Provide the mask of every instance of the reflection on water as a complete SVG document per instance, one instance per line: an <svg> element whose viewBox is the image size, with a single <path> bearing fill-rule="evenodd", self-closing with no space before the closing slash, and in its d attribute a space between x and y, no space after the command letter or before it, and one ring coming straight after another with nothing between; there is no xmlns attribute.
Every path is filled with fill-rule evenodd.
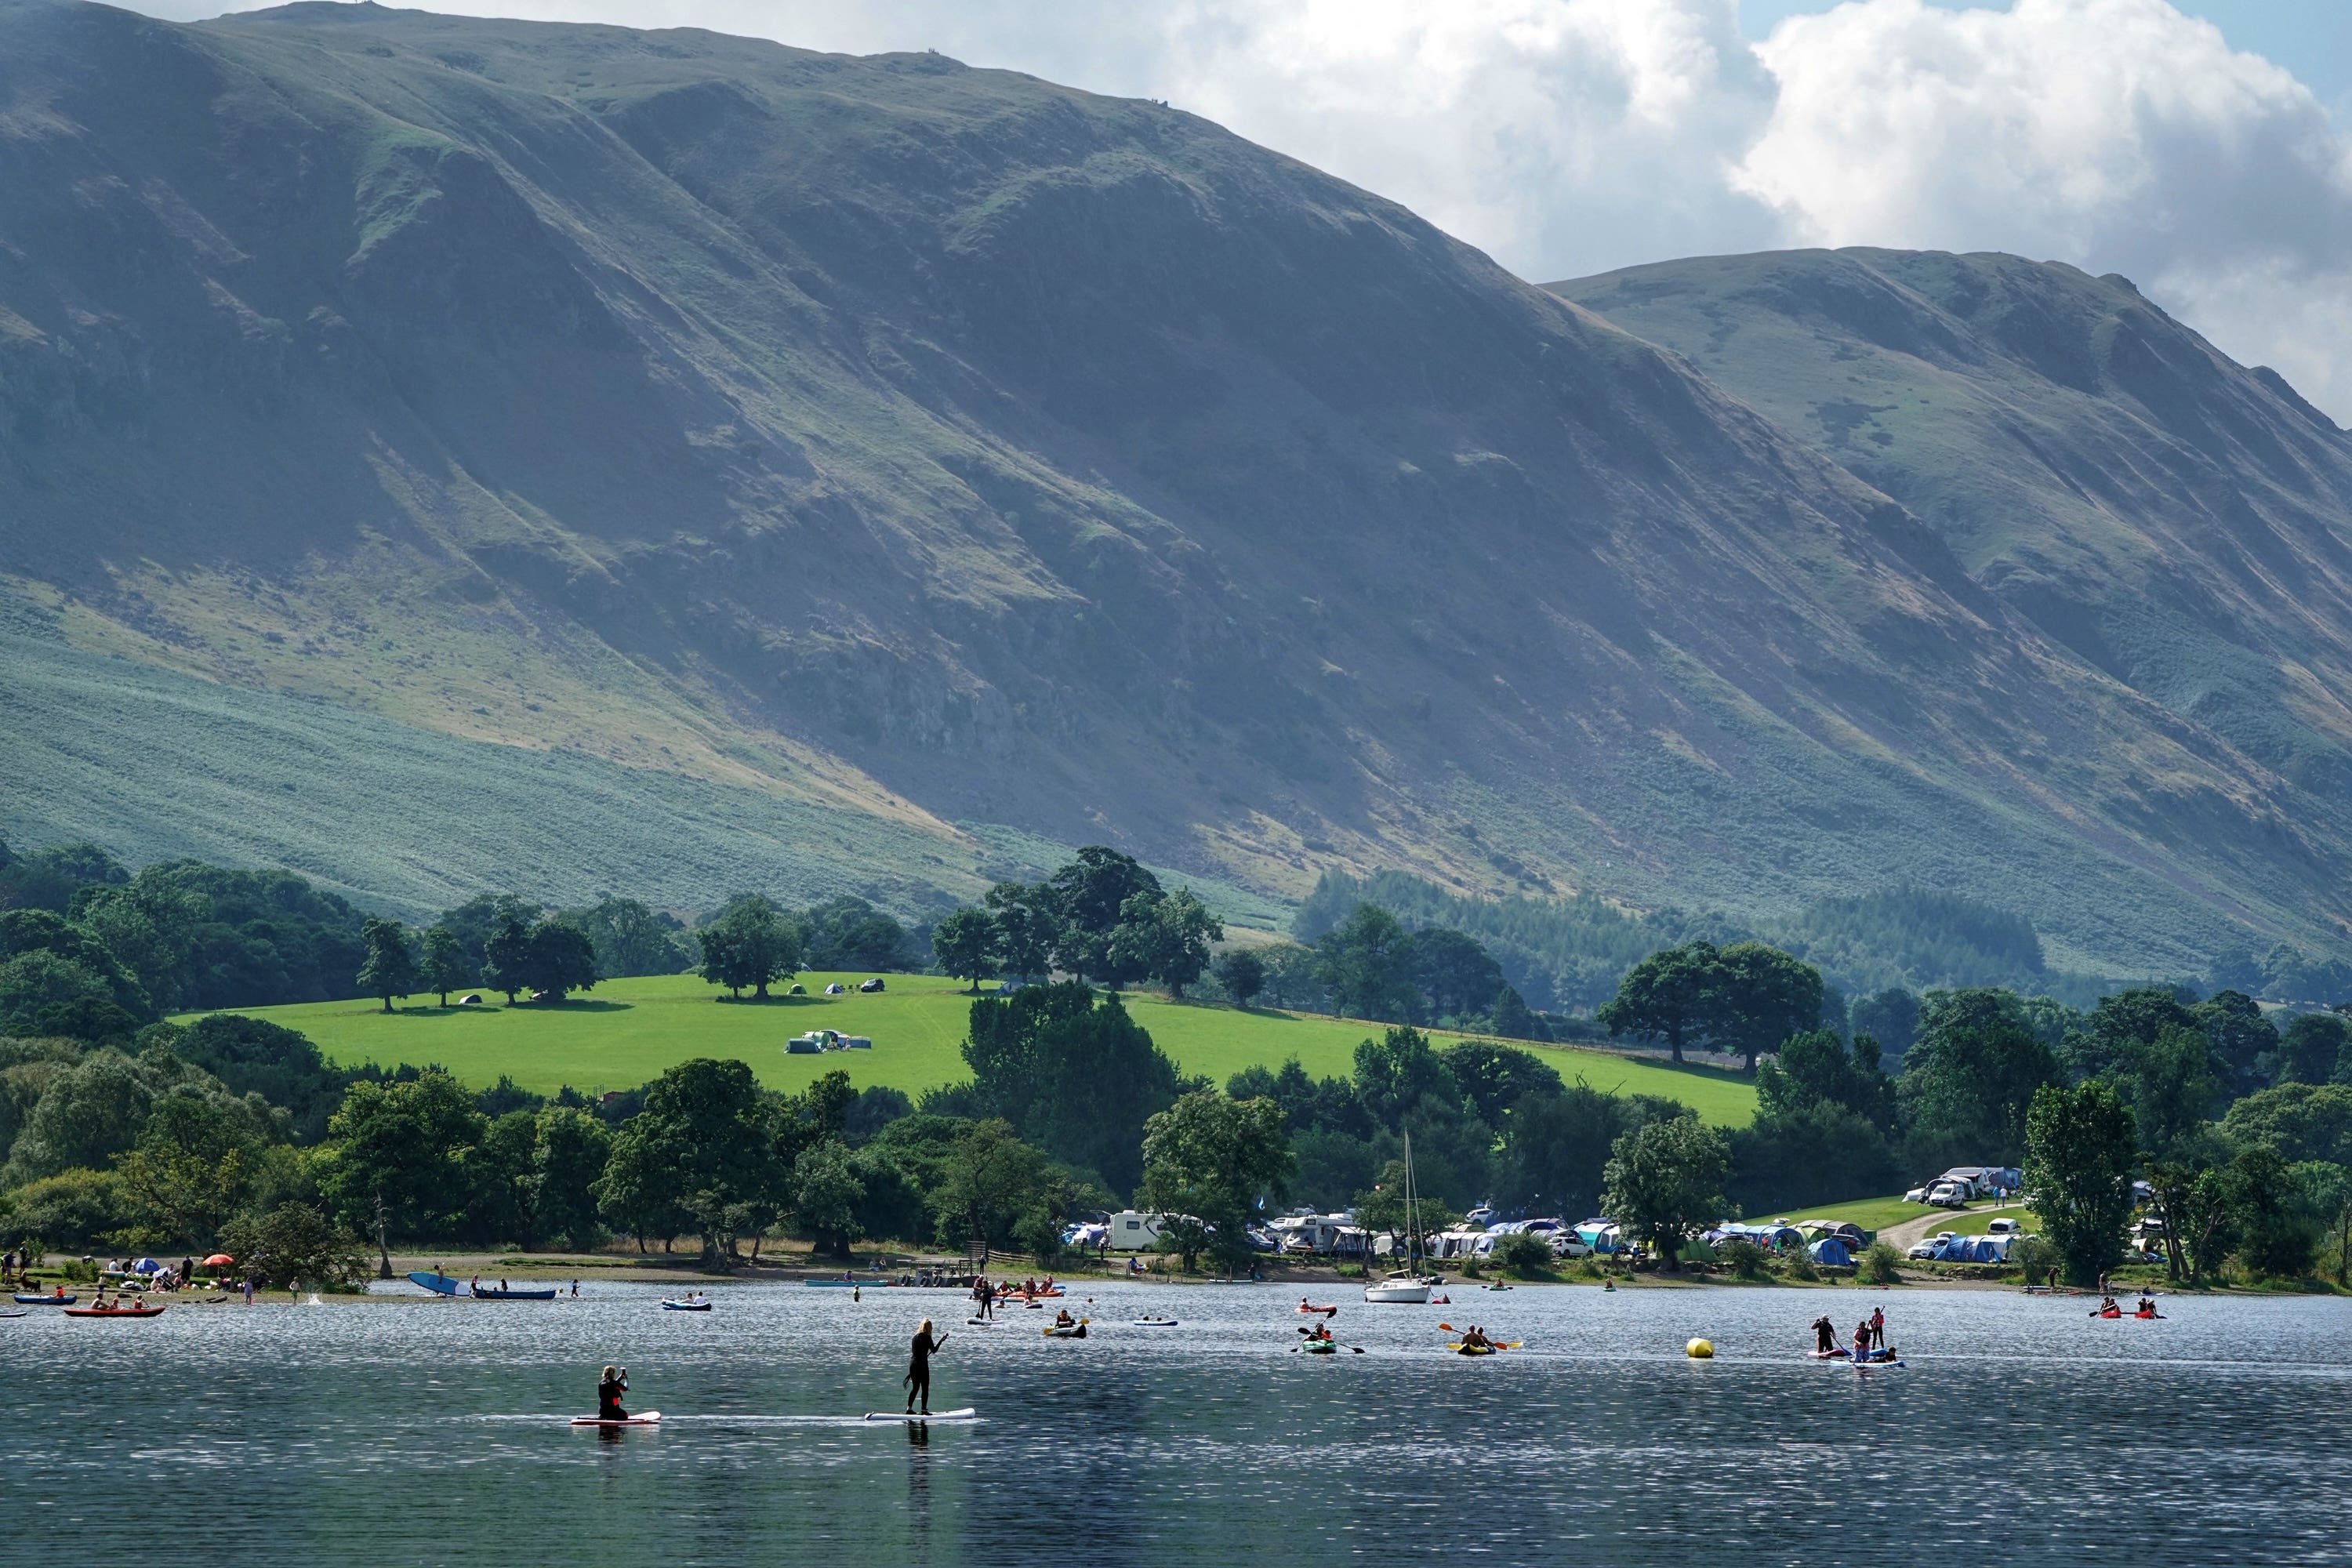
<svg viewBox="0 0 2352 1568"><path fill-rule="evenodd" d="M661 1312L657 1289L589 1285L586 1299L543 1303L426 1301L177 1308L152 1322L102 1323L41 1314L0 1323L0 1374L16 1420L0 1496L43 1539L119 1545L167 1531L266 1563L658 1559L664 1565L816 1558L856 1563L1164 1563L1476 1556L1502 1563L2049 1563L2096 1550L2140 1563L2346 1563L2344 1499L2352 1493L2352 1301L2168 1300L2166 1321L2099 1321L2077 1300L1977 1292L1735 1289L1456 1291L1447 1308L1344 1306L1334 1331L1366 1355L1299 1356L1291 1299L1274 1288L1097 1287L1089 1340L1049 1340L1017 1309L996 1328L953 1327L935 1364L940 1405L979 1407L977 1424L866 1423L864 1411L897 1408L907 1336L951 1296L746 1286L707 1316ZM1814 1315L1843 1323L1882 1302L1907 1367L1867 1373L1803 1359ZM659 1429L571 1428L607 1361L629 1365L636 1401L666 1415ZM1438 1322L1475 1322L1529 1347L1475 1362L1446 1354ZM1711 1363L1679 1353L1695 1333L1716 1342ZM1154 1311L1181 1319L1176 1329L1125 1326Z"/></svg>

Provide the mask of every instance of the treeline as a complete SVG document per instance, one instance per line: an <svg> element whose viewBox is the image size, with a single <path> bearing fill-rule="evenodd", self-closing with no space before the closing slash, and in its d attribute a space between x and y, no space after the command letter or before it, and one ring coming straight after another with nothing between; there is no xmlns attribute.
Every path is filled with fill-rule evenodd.
<svg viewBox="0 0 2352 1568"><path fill-rule="evenodd" d="M288 871L245 871L189 860L156 863L134 874L101 847L80 842L18 855L0 840L0 1035L121 1039L164 1015L374 995L382 999L481 987L555 1000L607 978L683 973L705 961L696 932L745 902L737 899L690 927L675 914L609 894L590 906L555 910L513 893L479 896L445 911L420 930L370 915ZM792 911L758 900L777 920L796 967L833 971L899 971L929 964L929 933L850 896Z"/></svg>
<svg viewBox="0 0 2352 1568"><path fill-rule="evenodd" d="M1785 918L1755 921L1672 908L1633 912L1590 893L1565 899L1463 897L1402 872L1381 872L1363 879L1328 870L1294 917L1293 934L1312 947L1366 903L1381 905L1412 931L1442 928L1469 935L1496 959L1505 978L1537 1012L1587 1016L1612 995L1628 969L1654 951L1699 940L1722 946L1749 941L1767 942L1811 963L1844 994L1994 986L2059 996L2080 1005L2136 983L2052 970L2031 921L2020 913L1944 890L1899 886L1853 897L1822 899ZM2342 956L2313 955L2282 943L2259 955L2244 947L2220 952L2198 982L2208 993L2231 989L2281 1003L2320 1003L2352 996L2352 966Z"/></svg>

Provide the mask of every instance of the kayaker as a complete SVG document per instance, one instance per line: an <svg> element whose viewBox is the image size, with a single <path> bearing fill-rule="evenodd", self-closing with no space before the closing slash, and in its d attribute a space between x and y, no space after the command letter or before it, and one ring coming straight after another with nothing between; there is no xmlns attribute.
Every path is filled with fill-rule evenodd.
<svg viewBox="0 0 2352 1568"><path fill-rule="evenodd" d="M1473 1324L1464 1332L1462 1343L1465 1348L1482 1349L1493 1349L1492 1342L1480 1327Z"/></svg>
<svg viewBox="0 0 2352 1568"><path fill-rule="evenodd" d="M625 1370L609 1364L604 1368L597 1393L598 1402L598 1419L604 1421L625 1421L630 1418L619 1400L627 1388Z"/></svg>
<svg viewBox="0 0 2352 1568"><path fill-rule="evenodd" d="M934 1336L932 1321L925 1318L910 1342L910 1363L905 1380L908 1392L906 1409L908 1414L915 1414L918 1398L921 1401L921 1414L929 1415L928 1403L930 1383L929 1356L944 1345L948 1336L943 1333Z"/></svg>
<svg viewBox="0 0 2352 1568"><path fill-rule="evenodd" d="M2136 1310L2138 1315L2152 1317L2157 1315L2156 1303L2152 1297L2143 1294L2137 1305Z"/></svg>
<svg viewBox="0 0 2352 1568"><path fill-rule="evenodd" d="M1055 1326L1058 1328L1075 1327L1076 1321L1066 1307L1057 1310Z"/></svg>
<svg viewBox="0 0 2352 1568"><path fill-rule="evenodd" d="M1817 1352L1825 1354L1833 1352L1836 1348L1835 1331L1830 1319L1824 1315L1816 1319L1811 1326L1816 1335Z"/></svg>
<svg viewBox="0 0 2352 1568"><path fill-rule="evenodd" d="M1873 1350L1883 1350L1885 1346L1885 1315L1882 1308L1874 1307L1870 1317L1871 1346Z"/></svg>

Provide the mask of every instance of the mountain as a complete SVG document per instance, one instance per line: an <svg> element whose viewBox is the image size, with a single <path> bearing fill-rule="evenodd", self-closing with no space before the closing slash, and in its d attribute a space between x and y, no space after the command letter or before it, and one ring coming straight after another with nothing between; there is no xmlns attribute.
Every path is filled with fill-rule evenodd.
<svg viewBox="0 0 2352 1568"><path fill-rule="evenodd" d="M371 722L790 804L793 865L851 886L970 892L996 845L1113 841L1175 868L1295 899L1325 869L1409 868L1463 890L1598 893L1762 911L1898 883L1969 891L2032 913L2059 963L2183 969L2244 933L2327 942L2352 842L2339 806L2197 712L2138 686L1972 571L1966 542L1644 335L1518 280L1399 207L1157 103L1106 99L926 54L847 58L702 33L462 20L365 5L303 5L184 26L61 0L0 0L0 571L55 649L173 669L265 702L362 710ZM364 816L333 832L281 821L282 774L365 773L363 731L315 725L301 760L190 756L206 788L150 790L155 849L236 821L253 856L277 839L363 889L381 858ZM28 784L11 837L77 832L91 807L40 759L86 742L0 706ZM565 824L578 769L482 768L463 796L502 821ZM580 879L661 858L644 842L537 832L530 861ZM151 768L137 714L92 692L100 755ZM478 826L441 876L500 880Z"/></svg>

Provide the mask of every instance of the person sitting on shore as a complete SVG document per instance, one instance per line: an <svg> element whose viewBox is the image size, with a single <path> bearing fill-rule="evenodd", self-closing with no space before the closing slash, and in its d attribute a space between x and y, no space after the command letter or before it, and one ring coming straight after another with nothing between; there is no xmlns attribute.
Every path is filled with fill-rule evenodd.
<svg viewBox="0 0 2352 1568"><path fill-rule="evenodd" d="M619 1401L627 1388L625 1370L609 1364L604 1367L598 1389L598 1420L617 1422L630 1419Z"/></svg>

